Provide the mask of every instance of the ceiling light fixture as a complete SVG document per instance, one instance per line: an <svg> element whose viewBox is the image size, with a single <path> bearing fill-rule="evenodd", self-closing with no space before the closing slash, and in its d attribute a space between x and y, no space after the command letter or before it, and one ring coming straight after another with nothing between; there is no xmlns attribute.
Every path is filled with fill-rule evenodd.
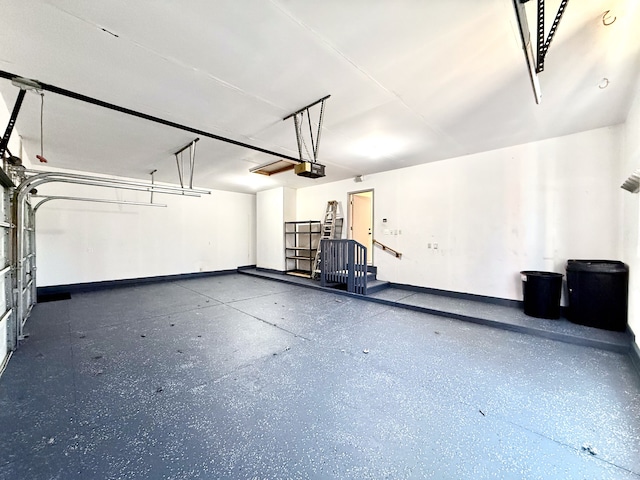
<svg viewBox="0 0 640 480"><path fill-rule="evenodd" d="M598 85L598 88L601 89L606 89L609 85L610 82L608 78L607 79L606 77L602 79Z"/></svg>
<svg viewBox="0 0 640 480"><path fill-rule="evenodd" d="M404 154L410 149L411 145L412 139L398 136L392 136L377 132L357 140L350 146L349 151L354 154L366 159L374 161L386 158L390 158L397 157Z"/></svg>

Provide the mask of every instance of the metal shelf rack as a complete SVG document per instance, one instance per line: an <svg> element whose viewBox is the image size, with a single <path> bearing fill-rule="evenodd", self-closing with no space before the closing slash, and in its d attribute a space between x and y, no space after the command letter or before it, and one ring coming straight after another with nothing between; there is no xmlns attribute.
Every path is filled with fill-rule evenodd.
<svg viewBox="0 0 640 480"><path fill-rule="evenodd" d="M285 273L308 278L312 278L313 263L321 236L321 231L322 225L320 221L309 220L303 221L285 222L284 226L285 244Z"/></svg>

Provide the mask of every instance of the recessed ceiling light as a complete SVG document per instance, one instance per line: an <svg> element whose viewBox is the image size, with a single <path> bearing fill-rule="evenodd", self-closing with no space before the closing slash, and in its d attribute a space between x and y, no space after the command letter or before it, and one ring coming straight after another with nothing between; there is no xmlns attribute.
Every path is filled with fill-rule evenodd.
<svg viewBox="0 0 640 480"><path fill-rule="evenodd" d="M374 160L379 160L383 158L388 158L401 155L409 149L409 141L401 137L377 134L372 134L358 140L352 144L350 150L358 156Z"/></svg>
<svg viewBox="0 0 640 480"><path fill-rule="evenodd" d="M606 89L609 85L609 79L605 77L599 82L598 87L600 89Z"/></svg>

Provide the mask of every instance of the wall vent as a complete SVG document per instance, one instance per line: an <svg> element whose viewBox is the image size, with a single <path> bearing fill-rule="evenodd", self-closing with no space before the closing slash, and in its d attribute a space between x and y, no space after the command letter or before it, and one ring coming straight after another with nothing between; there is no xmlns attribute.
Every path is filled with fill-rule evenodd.
<svg viewBox="0 0 640 480"><path fill-rule="evenodd" d="M634 172L628 177L621 186L621 188L628 191L632 193L638 193L640 190L640 168Z"/></svg>

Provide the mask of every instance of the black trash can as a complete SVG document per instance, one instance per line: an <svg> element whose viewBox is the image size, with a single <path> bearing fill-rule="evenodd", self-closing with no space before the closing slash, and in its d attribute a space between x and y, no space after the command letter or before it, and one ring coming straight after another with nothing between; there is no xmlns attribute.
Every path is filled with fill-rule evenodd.
<svg viewBox="0 0 640 480"><path fill-rule="evenodd" d="M609 330L624 331L627 325L629 268L624 262L608 260L568 260L566 270L569 302L568 317L571 322L583 325Z"/></svg>
<svg viewBox="0 0 640 480"><path fill-rule="evenodd" d="M558 319L560 316L560 303L562 288L562 283L563 275L558 273L537 271L522 271L521 274L523 287L524 305L524 313L529 316L548 319Z"/></svg>

